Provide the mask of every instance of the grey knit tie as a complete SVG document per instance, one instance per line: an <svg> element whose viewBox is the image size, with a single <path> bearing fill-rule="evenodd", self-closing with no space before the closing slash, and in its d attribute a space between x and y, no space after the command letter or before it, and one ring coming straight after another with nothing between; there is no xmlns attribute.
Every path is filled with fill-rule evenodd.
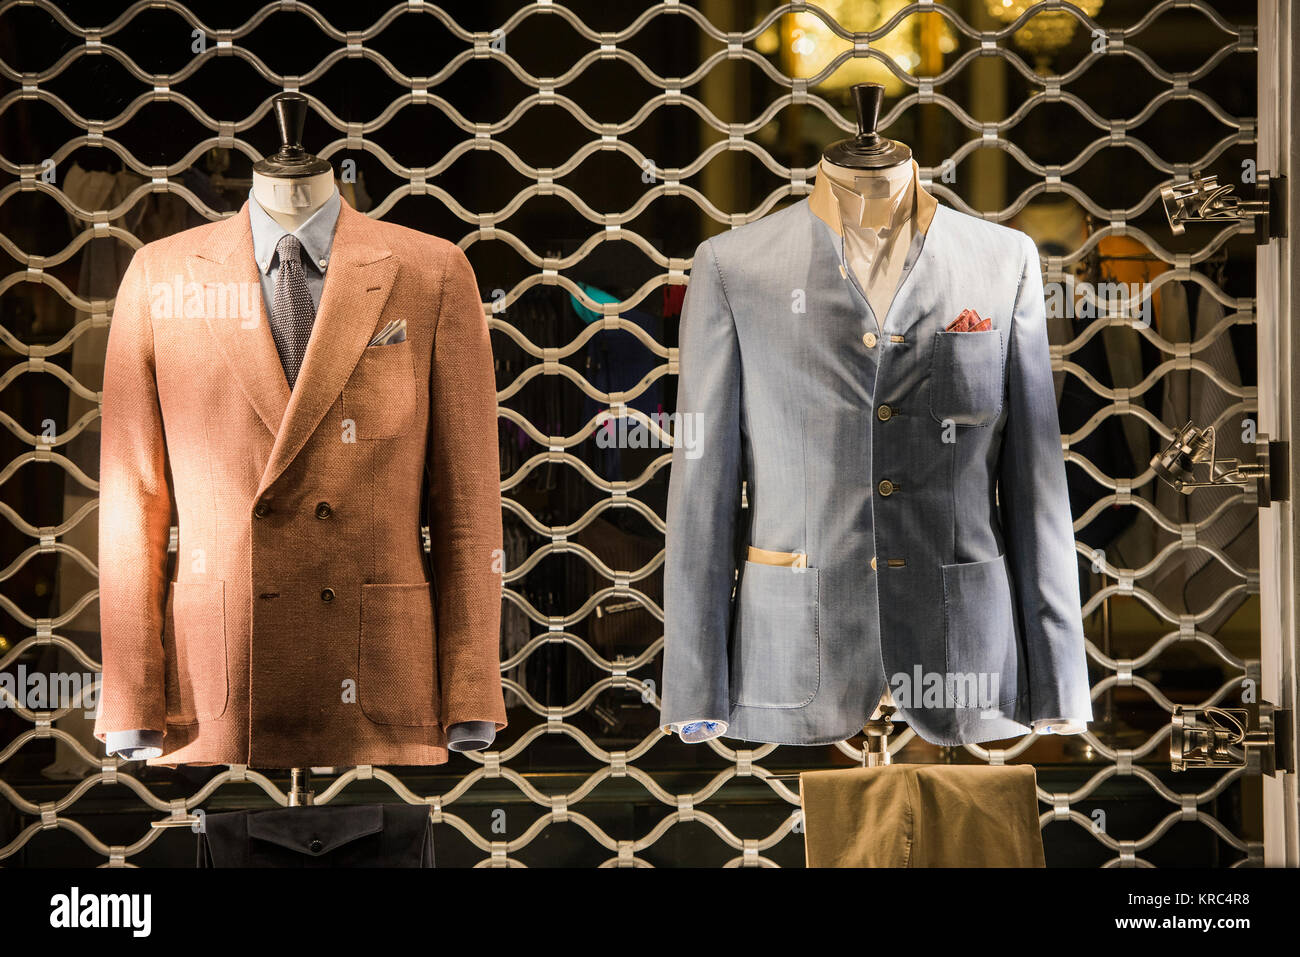
<svg viewBox="0 0 1300 957"><path fill-rule="evenodd" d="M315 318L315 308L308 289L301 257L302 244L293 234L286 234L279 241L276 248L279 259L279 269L275 279L271 321L272 334L289 386L293 388L303 360Z"/></svg>

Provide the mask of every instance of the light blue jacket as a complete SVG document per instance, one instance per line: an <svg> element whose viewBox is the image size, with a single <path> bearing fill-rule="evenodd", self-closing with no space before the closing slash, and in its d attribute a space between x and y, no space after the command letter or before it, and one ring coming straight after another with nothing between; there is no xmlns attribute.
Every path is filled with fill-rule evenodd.
<svg viewBox="0 0 1300 957"><path fill-rule="evenodd" d="M1091 720L1078 576L1036 247L1025 234L939 206L918 244L892 305L879 325L844 260L841 239L804 201L698 246L681 322L678 414L693 416L698 446L674 448L669 494L665 586L666 620L661 725L713 720L730 737L762 742L811 745L839 741L861 730L889 683L905 720L930 743L961 744L1017 736L1040 718ZM987 332L943 331L968 307L992 322Z"/></svg>

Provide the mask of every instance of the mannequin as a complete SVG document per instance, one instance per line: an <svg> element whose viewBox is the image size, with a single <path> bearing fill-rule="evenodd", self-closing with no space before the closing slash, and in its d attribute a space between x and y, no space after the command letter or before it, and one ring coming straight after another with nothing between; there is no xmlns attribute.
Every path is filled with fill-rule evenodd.
<svg viewBox="0 0 1300 957"><path fill-rule="evenodd" d="M254 164L252 196L274 223L290 233L297 230L334 198L336 191L332 167L324 160L304 150L301 144L307 104L306 97L298 93L280 93L273 99L273 106L281 144L279 150ZM127 760L142 760L159 756L162 751L162 734L156 731L132 730L112 733L106 739L106 750ZM292 803L310 803L309 791L299 787L298 769L294 769ZM268 313L273 289L268 278L263 287Z"/></svg>
<svg viewBox="0 0 1300 957"><path fill-rule="evenodd" d="M814 190L808 201L809 210L840 240L840 276L855 285L866 305L864 321L877 327L862 337L868 349L874 349L885 336L891 306L919 258L938 203L922 186L910 148L875 132L884 91L881 84L863 83L852 88L859 133L825 148ZM888 683L864 730L868 733L867 765L889 764L889 758L883 742L891 727L889 720L898 708ZM672 721L664 730L677 732L685 742L699 742L726 733L728 724L717 716L693 714L684 721ZM1051 716L1033 722L1033 729L1039 733L1077 733L1085 730L1085 723Z"/></svg>
<svg viewBox="0 0 1300 957"><path fill-rule="evenodd" d="M834 184L857 194L860 200L860 209L854 211L847 202L841 201L842 220L848 225L877 230L888 225L893 207L910 184L911 174L910 166L906 164L879 170L855 170L835 165L824 158L818 171L827 175ZM846 212L857 212L852 216L845 216Z"/></svg>
<svg viewBox="0 0 1300 957"><path fill-rule="evenodd" d="M928 217L917 216L916 170L909 147L875 133L884 87L878 84L862 83L852 88L859 130L857 135L826 147L819 170L828 180L830 196L838 207L838 217L829 217L831 226L843 238L845 263L871 308L879 328L883 328L884 320L913 251L913 243L928 225Z"/></svg>
<svg viewBox="0 0 1300 957"><path fill-rule="evenodd" d="M273 107L281 145L277 151L254 164L250 203L246 207L246 228L252 231L251 247L262 289L266 317L272 318L276 296L276 276L280 268L276 252L280 230L298 237L304 260L302 276L312 305L311 325L316 323L315 309L319 309L342 203L329 162L305 151L301 144L308 99L300 93L281 93L274 98ZM162 732L134 729L110 732L105 738L106 749L130 761L161 756ZM496 730L492 721L473 720L451 724L447 729L450 750L479 750L490 745ZM312 803L308 770L292 768L289 803L294 806ZM297 355L289 385L294 390L302 356ZM405 323L401 324L401 339L390 337L392 342L405 342ZM275 336L285 327L272 324Z"/></svg>
<svg viewBox="0 0 1300 957"><path fill-rule="evenodd" d="M306 97L297 93L281 93L272 101L282 145L279 150L254 164L252 186L253 196L270 217L286 231L294 232L333 197L335 190L334 173L328 162L304 150L301 143L307 105Z"/></svg>

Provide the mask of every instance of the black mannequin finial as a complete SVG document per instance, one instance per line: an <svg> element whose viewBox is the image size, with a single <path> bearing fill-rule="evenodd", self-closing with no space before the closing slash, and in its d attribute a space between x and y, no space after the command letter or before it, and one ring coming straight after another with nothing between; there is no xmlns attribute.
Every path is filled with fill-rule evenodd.
<svg viewBox="0 0 1300 957"><path fill-rule="evenodd" d="M302 145L302 138L308 103L306 96L295 92L286 92L275 95L272 104L280 139L279 150L254 164L254 172L278 178L299 178L317 175L332 170L327 161L305 151Z"/></svg>
<svg viewBox="0 0 1300 957"><path fill-rule="evenodd" d="M878 120L880 108L883 100L884 87L880 84L870 83L861 83L853 86L851 92L856 112L859 136L874 134Z"/></svg>
<svg viewBox="0 0 1300 957"><path fill-rule="evenodd" d="M306 119L307 100L303 95L295 93L283 93L273 99L273 108L283 149L302 151L302 133Z"/></svg>
<svg viewBox="0 0 1300 957"><path fill-rule="evenodd" d="M853 86L851 90L857 116L858 134L854 137L836 142L824 149L823 158L834 165L851 169L883 169L909 162L912 157L911 150L906 145L879 135L876 129L884 93L883 85L875 83L860 83Z"/></svg>

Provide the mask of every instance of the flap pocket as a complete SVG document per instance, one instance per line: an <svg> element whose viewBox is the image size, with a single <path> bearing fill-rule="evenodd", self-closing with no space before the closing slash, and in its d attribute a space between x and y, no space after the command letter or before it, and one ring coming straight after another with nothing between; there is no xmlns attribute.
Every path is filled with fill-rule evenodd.
<svg viewBox="0 0 1300 957"><path fill-rule="evenodd" d="M930 381L931 415L940 422L950 421L961 426L984 426L994 421L1001 412L1003 401L1003 379L1004 357L1001 331L995 329L979 332L936 332L933 350Z"/></svg>
<svg viewBox="0 0 1300 957"><path fill-rule="evenodd" d="M351 419L357 440L395 437L409 430L414 413L417 392L411 341L407 340L393 344L366 348L342 391L342 411L345 427Z"/></svg>
<svg viewBox="0 0 1300 957"><path fill-rule="evenodd" d="M733 628L730 666L731 702L738 706L781 709L801 708L811 703L819 691L821 671L819 628L819 570L802 566L783 566L746 561L742 573Z"/></svg>
<svg viewBox="0 0 1300 957"><path fill-rule="evenodd" d="M264 841L304 855L322 856L355 841L381 832L383 828L383 808L377 805L357 806L310 807L278 809L251 815L246 819L249 840Z"/></svg>
<svg viewBox="0 0 1300 957"><path fill-rule="evenodd" d="M374 723L403 726L431 726L438 723L438 691L431 591L429 582L414 584L363 584L361 591L361 620L358 683L358 700L363 713Z"/></svg>
<svg viewBox="0 0 1300 957"><path fill-rule="evenodd" d="M209 582L172 582L169 591L163 635L166 720L174 724L191 724L221 717L226 710L228 693L227 660L225 634L224 581Z"/></svg>

